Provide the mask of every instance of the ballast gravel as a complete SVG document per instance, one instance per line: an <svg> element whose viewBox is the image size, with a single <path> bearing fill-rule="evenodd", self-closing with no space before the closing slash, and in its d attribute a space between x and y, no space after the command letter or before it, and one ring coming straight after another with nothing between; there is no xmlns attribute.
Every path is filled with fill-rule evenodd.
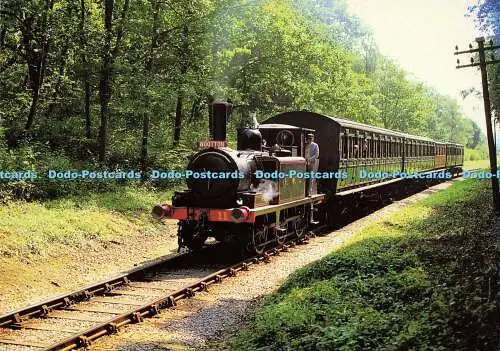
<svg viewBox="0 0 500 351"><path fill-rule="evenodd" d="M200 293L190 299L179 301L177 307L163 311L156 317L144 320L142 324L124 327L118 334L98 340L90 349L96 351L140 351L185 350L207 348L207 342L229 337L245 324L247 317L262 296L273 292L284 282L287 277L297 269L321 258L339 247L369 225L382 220L389 215L400 209L447 187L457 180L439 184L424 191L390 205L325 236L312 238L307 245L300 245L293 248L277 257L273 257L270 262L251 267L249 271L241 273L235 277L226 279L220 284L210 286L208 293Z"/></svg>

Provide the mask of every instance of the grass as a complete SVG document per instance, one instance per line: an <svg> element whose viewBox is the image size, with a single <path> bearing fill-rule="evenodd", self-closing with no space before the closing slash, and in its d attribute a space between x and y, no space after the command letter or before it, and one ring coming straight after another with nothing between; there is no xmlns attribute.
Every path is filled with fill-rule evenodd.
<svg viewBox="0 0 500 351"><path fill-rule="evenodd" d="M150 210L155 204L171 200L172 192L155 192L135 187L123 187L112 193L92 194L69 197L52 201L36 202L11 201L6 205L0 207L0 256L23 256L27 254L38 254L52 244L56 243L77 246L87 239L103 240L128 235L142 231L151 231L160 233L164 229L150 217Z"/></svg>
<svg viewBox="0 0 500 351"><path fill-rule="evenodd" d="M478 168L485 169L489 169L490 163L489 165L489 160L476 160L474 161L466 161L465 160L463 169L474 169Z"/></svg>
<svg viewBox="0 0 500 351"><path fill-rule="evenodd" d="M495 249L496 235L490 231L492 213L490 194L484 180L468 180L456 183L449 188L394 214L382 221L366 228L350 242L328 256L298 271L290 277L278 292L268 297L256 312L250 325L229 342L229 348L237 350L437 350L491 350L498 347L499 297L498 272L499 252Z"/></svg>

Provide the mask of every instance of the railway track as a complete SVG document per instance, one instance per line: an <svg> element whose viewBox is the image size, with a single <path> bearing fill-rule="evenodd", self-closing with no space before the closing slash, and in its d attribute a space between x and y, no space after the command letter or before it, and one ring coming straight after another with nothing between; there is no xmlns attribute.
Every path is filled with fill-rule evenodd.
<svg viewBox="0 0 500 351"><path fill-rule="evenodd" d="M208 287L264 261L297 244L295 240L266 251L262 254L240 261L230 256L219 259L228 253L221 245L211 245L197 255L179 254L149 263L118 276L48 300L0 316L0 350L21 351L44 350L72 350L90 346L92 342L104 336L116 333L122 326L141 322L144 318L153 317L163 309L175 307L177 301L194 296L198 292L207 291ZM315 229L316 233L322 230L325 226Z"/></svg>
<svg viewBox="0 0 500 351"><path fill-rule="evenodd" d="M13 351L52 350L65 351L88 347L96 340L104 336L116 333L122 326L141 322L144 318L153 317L163 309L175 307L177 301L194 296L197 292L208 291L208 287L249 268L254 265L264 262L297 244L294 240L283 245L266 251L262 254L239 261L231 256L222 258L223 263L213 261L213 257L223 257L222 245L211 245L197 255L184 254L176 255L142 266L121 275L105 281L85 287L79 290L11 312L0 317L0 351L6 350ZM323 227L314 229L317 233ZM300 242L307 242L308 237Z"/></svg>

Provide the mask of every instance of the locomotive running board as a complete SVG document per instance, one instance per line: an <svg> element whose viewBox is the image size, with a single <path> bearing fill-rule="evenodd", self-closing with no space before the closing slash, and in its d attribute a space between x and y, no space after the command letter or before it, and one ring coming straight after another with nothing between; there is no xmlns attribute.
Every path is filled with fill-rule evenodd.
<svg viewBox="0 0 500 351"><path fill-rule="evenodd" d="M253 213L258 216L270 213L284 209L302 205L309 204L317 204L321 203L325 200L326 196L323 194L316 194L318 195L313 195L297 200L283 204L270 205L261 207L254 208L249 210L250 213Z"/></svg>
<svg viewBox="0 0 500 351"><path fill-rule="evenodd" d="M362 187L358 187L343 191L335 194L335 196L340 197L346 196L350 195L354 193L365 191L378 187L395 183L400 181L404 179L402 178L397 178L386 181L377 182L367 186Z"/></svg>

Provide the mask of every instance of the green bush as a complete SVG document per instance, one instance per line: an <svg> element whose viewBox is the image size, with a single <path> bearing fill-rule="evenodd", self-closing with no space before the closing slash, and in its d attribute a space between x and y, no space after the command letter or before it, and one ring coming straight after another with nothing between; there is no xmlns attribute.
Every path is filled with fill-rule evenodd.
<svg viewBox="0 0 500 351"><path fill-rule="evenodd" d="M51 198L56 198L61 196L83 194L87 192L97 192L110 191L120 185L118 181L68 180L49 179L47 177L49 170L63 171L71 170L76 171L80 171L84 169L95 170L102 169L93 165L78 162L61 152L50 151L46 146L39 144L28 147L24 146L14 150L0 149L0 169L4 171L31 171L37 174L37 178L33 180L29 179L25 180L0 180L0 194L5 201L12 198L28 200Z"/></svg>
<svg viewBox="0 0 500 351"><path fill-rule="evenodd" d="M486 145L482 145L477 148L473 149L467 148L465 148L464 153L464 161L475 161L484 160L488 159L488 150Z"/></svg>

